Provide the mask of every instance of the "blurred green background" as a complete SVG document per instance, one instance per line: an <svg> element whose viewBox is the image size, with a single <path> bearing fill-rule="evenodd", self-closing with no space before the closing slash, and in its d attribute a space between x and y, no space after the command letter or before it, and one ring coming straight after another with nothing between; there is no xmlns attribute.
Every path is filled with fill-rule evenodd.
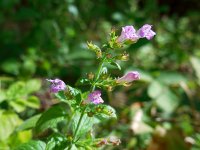
<svg viewBox="0 0 200 150"><path fill-rule="evenodd" d="M16 127L24 120L48 108L53 103L44 79L59 77L72 87L80 77L86 76L86 73L95 71L97 62L94 54L87 50L86 41L92 41L98 45L104 42L108 39L111 28L120 31L121 27L127 25L133 25L138 30L144 23L153 24L153 29L157 34L153 40L149 41L142 39L135 44L130 46L127 51L130 55L130 61L121 63L122 71L111 67L110 73L117 77L121 75L128 70L138 70L141 75L141 80L134 83L133 86L115 89L112 94L105 95L104 100L117 110L118 117L117 121L109 121L97 128L97 135L101 137L109 135L118 136L122 142L119 146L114 149L159 150L179 150L189 149L196 150L200 149L200 53L200 4L198 0L102 0L0 0L0 84L1 88L0 93L0 149L9 149L30 139L32 135L28 130L26 133L18 133L14 132ZM104 149L113 149L111 146Z"/></svg>

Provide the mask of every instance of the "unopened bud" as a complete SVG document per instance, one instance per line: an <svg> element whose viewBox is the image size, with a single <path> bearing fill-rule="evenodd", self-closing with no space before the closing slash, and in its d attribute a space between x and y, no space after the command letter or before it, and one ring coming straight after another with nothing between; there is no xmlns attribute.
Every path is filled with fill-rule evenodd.
<svg viewBox="0 0 200 150"><path fill-rule="evenodd" d="M112 59L112 56L109 52L106 56L106 58L110 59L111 57Z"/></svg>
<svg viewBox="0 0 200 150"><path fill-rule="evenodd" d="M88 117L93 117L94 113L93 112L89 112L87 113Z"/></svg>
<svg viewBox="0 0 200 150"><path fill-rule="evenodd" d="M124 53L116 57L117 60L126 61L129 59L129 54L125 52Z"/></svg>
<svg viewBox="0 0 200 150"><path fill-rule="evenodd" d="M102 53L100 48L96 45L91 42L87 42L88 49L89 49L95 52L97 56L97 58L101 58L102 57Z"/></svg>
<svg viewBox="0 0 200 150"><path fill-rule="evenodd" d="M108 86L107 89L110 93L113 89L113 87L112 86Z"/></svg>
<svg viewBox="0 0 200 150"><path fill-rule="evenodd" d="M87 74L89 80L95 79L94 78L94 74L91 72Z"/></svg>

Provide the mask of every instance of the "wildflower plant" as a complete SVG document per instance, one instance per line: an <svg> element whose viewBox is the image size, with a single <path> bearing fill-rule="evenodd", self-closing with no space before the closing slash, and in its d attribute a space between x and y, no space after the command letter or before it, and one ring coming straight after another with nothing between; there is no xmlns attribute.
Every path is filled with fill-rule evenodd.
<svg viewBox="0 0 200 150"><path fill-rule="evenodd" d="M128 52L120 51L124 46L132 44L136 42L141 38L152 39L156 33L152 29L151 25L146 24L136 31L133 26L128 26L122 27L121 35L117 35L115 30L111 31L109 40L101 46L97 46L91 42L87 42L88 49L96 54L96 58L98 61L98 67L95 73L89 73L88 76L81 79L76 84L78 87L82 85L89 85L90 89L83 91L79 89L68 85L59 79L47 79L50 84L50 92L53 93L58 100L58 103L47 110L47 111L28 120L17 129L20 130L24 130L32 128L37 140L32 141L21 145L18 149L28 149L32 147L38 147L42 150L64 149L68 150L83 149L97 149L106 145L111 145L115 146L120 144L120 139L111 137L96 137L94 131L94 125L111 118L117 118L116 111L110 106L106 104L107 100L102 97L102 93L106 91L111 91L117 86L123 86L130 85L134 81L140 79L140 74L136 71L127 72L124 76L117 78L116 76L109 74L108 70L105 66L105 64L109 64L115 66L120 69L119 61L127 61L129 56Z"/></svg>

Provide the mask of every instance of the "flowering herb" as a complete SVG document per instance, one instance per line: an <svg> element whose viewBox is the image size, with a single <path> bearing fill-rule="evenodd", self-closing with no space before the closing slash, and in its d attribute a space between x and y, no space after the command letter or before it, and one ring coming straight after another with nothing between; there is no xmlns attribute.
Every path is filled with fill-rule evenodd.
<svg viewBox="0 0 200 150"><path fill-rule="evenodd" d="M62 149L72 150L75 149L95 149L105 145L109 145L116 146L120 144L120 139L116 138L112 138L104 140L106 138L95 138L95 135L91 132L94 124L105 121L106 119L113 118L117 118L116 112L112 106L105 104L109 102L105 96L104 101L101 96L101 92L107 90L107 93L109 93L117 86L121 85L126 86L126 84L136 80L140 79L140 74L136 71L132 71L128 72L123 76L117 79L113 75L109 74L109 68L104 64L109 64L121 70L121 65L117 62L123 61L127 61L129 57L128 53L124 51L114 51L122 47L126 44L131 44L136 43L138 39L143 38L151 39L157 34L151 30L152 26L145 23L137 32L133 26L128 26L122 27L121 35L117 36L114 30L111 31L110 37L109 41L101 46L98 46L90 42L87 43L88 49L92 51L96 56L98 63L97 69L95 73L90 72L85 78L81 79L77 82L77 85L84 85L85 89L84 92L77 88L75 88L65 84L62 80L58 79L46 79L51 83L50 90L57 97L59 101L57 105L53 106L48 110L41 115L37 121L35 128L35 132L40 134L45 132L48 128L53 128L52 132L56 132L45 140L47 147L51 147L53 149L59 149L58 146L63 145ZM66 125L62 131L55 128L57 124L62 121L66 123L64 123ZM68 109L63 109L63 107L66 103ZM53 141L59 138L59 142ZM97 87L102 90L96 90ZM61 92L66 90L68 92ZM54 135L57 137L50 137ZM60 135L67 135L67 139L66 136ZM55 143L59 143L58 145Z"/></svg>

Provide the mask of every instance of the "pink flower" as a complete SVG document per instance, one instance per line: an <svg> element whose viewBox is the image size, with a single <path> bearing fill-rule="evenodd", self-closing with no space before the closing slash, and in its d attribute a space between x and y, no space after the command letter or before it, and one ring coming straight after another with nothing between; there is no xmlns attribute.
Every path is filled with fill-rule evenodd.
<svg viewBox="0 0 200 150"><path fill-rule="evenodd" d="M136 42L138 39L143 38L147 38L149 40L153 38L156 34L152 29L151 31L152 25L146 24L144 25L136 32L136 31L133 26L128 26L122 27L121 35L117 38L117 40L119 43L123 43L128 41L132 42Z"/></svg>
<svg viewBox="0 0 200 150"><path fill-rule="evenodd" d="M124 26L126 27L122 27L121 35L118 37L117 41L121 43L128 41L130 41L134 42L138 40L139 38L137 34L136 35L136 31L133 26Z"/></svg>
<svg viewBox="0 0 200 150"><path fill-rule="evenodd" d="M117 80L118 83L128 83L133 81L136 80L140 79L140 74L136 71L132 71L125 74L125 75L118 79Z"/></svg>
<svg viewBox="0 0 200 150"><path fill-rule="evenodd" d="M66 85L62 80L58 79L53 80L51 79L45 79L48 81L52 83L50 87L50 91L53 93L58 93L56 92L62 91L66 89Z"/></svg>
<svg viewBox="0 0 200 150"><path fill-rule="evenodd" d="M89 94L88 96L88 100L93 103L95 104L99 104L104 102L102 98L101 97L101 91L97 91L99 90L95 91Z"/></svg>
<svg viewBox="0 0 200 150"><path fill-rule="evenodd" d="M139 38L147 38L149 40L153 38L156 34L152 29L151 31L152 25L146 24L144 25L137 31L137 36L138 34Z"/></svg>

